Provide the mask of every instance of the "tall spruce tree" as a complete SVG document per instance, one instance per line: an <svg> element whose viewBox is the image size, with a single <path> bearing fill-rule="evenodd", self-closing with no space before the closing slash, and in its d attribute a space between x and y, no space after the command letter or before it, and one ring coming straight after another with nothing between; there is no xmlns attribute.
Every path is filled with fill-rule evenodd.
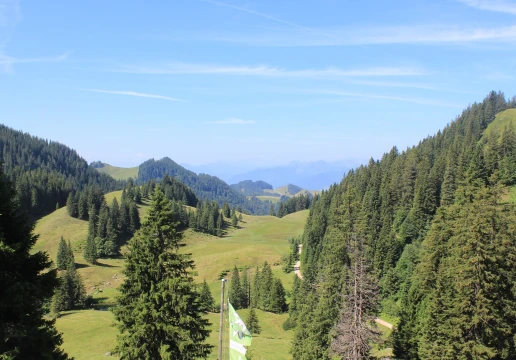
<svg viewBox="0 0 516 360"><path fill-rule="evenodd" d="M206 281L207 280L204 280L200 291L200 302L205 312L211 312L216 311L215 306L215 301L212 295L209 287Z"/></svg>
<svg viewBox="0 0 516 360"><path fill-rule="evenodd" d="M243 308L243 294L242 287L240 281L240 276L238 268L235 266L233 270L231 280L229 284L229 300L233 306L237 310Z"/></svg>
<svg viewBox="0 0 516 360"><path fill-rule="evenodd" d="M270 311L277 313L282 313L287 311L288 307L286 303L285 295L285 291L282 283L279 278L275 278L272 285L271 298Z"/></svg>
<svg viewBox="0 0 516 360"><path fill-rule="evenodd" d="M118 339L118 349L121 359L189 359L206 358L210 353L212 346L204 343L209 335L209 322L203 317L203 307L200 301L200 297L190 271L195 266L189 255L178 253L179 248L183 246L181 234L176 231L177 224L173 222L170 202L166 198L159 186L157 186L151 199L151 204L146 221L129 243L129 251L124 272L126 279L120 288L120 295L117 300L119 305L113 310L120 332Z"/></svg>
<svg viewBox="0 0 516 360"><path fill-rule="evenodd" d="M63 237L61 236L58 247L58 250L56 260L57 269L60 270L65 270L67 266L69 260L68 258L69 254L68 247Z"/></svg>
<svg viewBox="0 0 516 360"><path fill-rule="evenodd" d="M54 327L54 321L45 318L44 303L49 300L58 284L55 270L50 270L51 264L47 254L43 252L30 253L38 237L33 234L33 227L26 216L21 213L19 204L15 197L13 186L6 179L0 165L0 318L0 357L8 359L67 359L68 357L60 347L62 340L61 336Z"/></svg>
<svg viewBox="0 0 516 360"><path fill-rule="evenodd" d="M253 335L260 334L261 330L261 326L259 325L259 321L254 308L252 306L247 317L246 322L245 321L246 326Z"/></svg>
<svg viewBox="0 0 516 360"><path fill-rule="evenodd" d="M250 306L250 296L251 290L249 277L248 273L250 269L246 268L243 270L242 281L242 308L249 308Z"/></svg>

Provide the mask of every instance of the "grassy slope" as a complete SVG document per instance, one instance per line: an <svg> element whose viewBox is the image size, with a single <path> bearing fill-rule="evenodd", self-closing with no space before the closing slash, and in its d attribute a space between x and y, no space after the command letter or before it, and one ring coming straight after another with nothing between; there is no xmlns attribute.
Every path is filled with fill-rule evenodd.
<svg viewBox="0 0 516 360"><path fill-rule="evenodd" d="M498 133L496 134L501 135L503 131L506 126L511 126L516 130L516 109L508 109L497 114L495 120L491 123L489 125L484 132L483 137L487 137L493 132Z"/></svg>
<svg viewBox="0 0 516 360"><path fill-rule="evenodd" d="M191 253L195 262L198 281L207 280L218 303L220 298L220 282L217 278L222 270L231 269L235 266L255 266L267 261L271 264L279 263L281 255L288 252L287 238L301 233L309 211L304 211L289 215L281 219L269 216L259 217L243 215L243 221L238 229L230 229L224 239L189 231L185 233L186 246L185 251ZM87 292L93 295L101 307L112 304L117 293L116 289L122 280L123 259L103 259L99 261L102 266L91 266L84 261L82 252L87 234L88 222L68 217L66 208L62 208L43 218L37 222L35 233L41 234L34 250L45 250L55 260L60 235L71 242L79 272L84 280ZM56 326L64 335L64 349L78 360L103 358L105 353L113 350L116 339L117 329L112 327L113 317L110 311L84 310L68 312L57 320ZM288 352L293 334L292 331L284 332L281 326L288 315L279 315L258 311L259 320L263 331L254 341L253 349L254 359L290 359ZM272 266L274 274L282 279L284 286L290 292L294 274L283 274L280 265ZM208 343L216 345L218 337L218 314L209 314L213 330ZM120 201L121 191L105 195L109 204L115 196ZM139 208L141 217L145 216L149 206L144 205ZM241 313L243 320L248 314L244 309ZM93 285L103 291L93 290ZM210 358L216 359L216 351ZM254 268L249 271L254 275Z"/></svg>
<svg viewBox="0 0 516 360"><path fill-rule="evenodd" d="M118 167L114 166L104 163L104 167L95 169L102 173L105 173L109 175L118 180L123 180L131 178L136 178L138 175L139 167L127 168Z"/></svg>
<svg viewBox="0 0 516 360"><path fill-rule="evenodd" d="M496 134L501 135L505 127L511 126L516 130L516 109L508 109L497 114L494 121L488 126L484 132L483 137L480 141L485 141L486 138L494 132ZM507 189L506 195L503 195L503 199L511 203L516 203L516 185Z"/></svg>
<svg viewBox="0 0 516 360"><path fill-rule="evenodd" d="M280 200L280 197L276 196L274 196L260 195L255 197L259 199L259 200L266 201L270 201L275 204L276 202L277 204Z"/></svg>

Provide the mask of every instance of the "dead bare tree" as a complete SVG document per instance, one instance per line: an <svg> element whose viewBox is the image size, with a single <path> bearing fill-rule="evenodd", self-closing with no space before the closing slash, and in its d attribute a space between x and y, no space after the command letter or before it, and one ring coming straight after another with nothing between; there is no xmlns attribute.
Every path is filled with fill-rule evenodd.
<svg viewBox="0 0 516 360"><path fill-rule="evenodd" d="M355 233L350 236L348 251L350 262L346 271L347 277L342 296L342 303L339 320L334 329L335 336L332 340L330 349L332 354L342 359L351 360L357 360L368 359L372 343L378 340L379 334L376 329L375 319L379 305L379 290L375 279L370 273L368 263L365 257L365 242L363 237Z"/></svg>

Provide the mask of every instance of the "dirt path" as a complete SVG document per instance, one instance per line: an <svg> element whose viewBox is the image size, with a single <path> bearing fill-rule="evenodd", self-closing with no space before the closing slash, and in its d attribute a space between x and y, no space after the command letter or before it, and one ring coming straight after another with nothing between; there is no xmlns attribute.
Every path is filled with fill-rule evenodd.
<svg viewBox="0 0 516 360"><path fill-rule="evenodd" d="M294 273L301 279L303 279L303 275L301 273L300 269L301 263L299 259L294 266ZM300 255L302 251L302 244L299 244L298 249Z"/></svg>
<svg viewBox="0 0 516 360"><path fill-rule="evenodd" d="M294 273L301 279L303 279L303 277L300 270L301 263L299 259L294 266ZM393 324L391 324L379 318L376 318L375 321L376 323L386 327L392 330L394 328ZM302 250L302 244L300 244L299 247L299 254L301 254Z"/></svg>
<svg viewBox="0 0 516 360"><path fill-rule="evenodd" d="M388 328L392 330L394 327L393 325L379 318L377 318L376 317L375 322Z"/></svg>

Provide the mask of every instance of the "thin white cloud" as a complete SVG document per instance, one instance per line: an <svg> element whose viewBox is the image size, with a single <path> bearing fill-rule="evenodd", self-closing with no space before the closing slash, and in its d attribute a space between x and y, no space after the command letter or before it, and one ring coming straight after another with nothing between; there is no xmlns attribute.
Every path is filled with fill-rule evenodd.
<svg viewBox="0 0 516 360"><path fill-rule="evenodd" d="M269 30L258 33L215 33L177 34L169 38L178 41L202 41L225 42L251 46L291 47L302 46L353 46L399 44L430 45L460 45L476 43L482 44L489 43L516 43L516 25L495 27L478 27L431 25L408 25L404 26L370 27L355 28L339 27L325 29L321 28L321 32L329 32L336 34L336 38L332 39L315 34L302 34L289 28Z"/></svg>
<svg viewBox="0 0 516 360"><path fill-rule="evenodd" d="M142 93L131 91L112 91L108 90L92 89L84 89L85 91L101 93L113 94L120 95L124 95L149 98L161 99L171 101L181 102L185 102L185 100L183 100L166 96L151 94Z"/></svg>
<svg viewBox="0 0 516 360"><path fill-rule="evenodd" d="M24 58L17 58L1 54L0 55L0 71L11 73L13 65L19 64L36 63L56 63L65 61L69 56L69 52L62 54L58 56L48 57Z"/></svg>
<svg viewBox="0 0 516 360"><path fill-rule="evenodd" d="M226 120L214 121L209 121L204 123L213 124L232 125L249 125L257 123L253 120L245 120L237 118L230 118Z"/></svg>
<svg viewBox="0 0 516 360"><path fill-rule="evenodd" d="M61 62L65 60L69 57L69 53L68 52L58 56L48 57L26 58L18 58L12 57L5 55L0 55L0 64L15 64L28 63L51 62Z"/></svg>
<svg viewBox="0 0 516 360"><path fill-rule="evenodd" d="M426 99L407 97L386 95L352 92L341 91L331 90L308 90L305 92L312 93L330 95L336 96L356 98L365 98L370 99L389 100L396 101L413 103L425 105L429 105L445 107L460 108L460 105L431 99Z"/></svg>
<svg viewBox="0 0 516 360"><path fill-rule="evenodd" d="M323 69L290 70L267 66L228 66L178 63L172 63L167 65L145 66L123 66L114 71L141 74L180 75L188 74L209 75L236 75L251 76L274 77L322 78L372 77L403 76L413 76L424 75L427 73L421 69L404 67L379 67L359 69L342 69L334 67Z"/></svg>
<svg viewBox="0 0 516 360"><path fill-rule="evenodd" d="M512 14L516 15L516 2L507 0L457 0L466 5L477 9L490 11L497 12Z"/></svg>
<svg viewBox="0 0 516 360"><path fill-rule="evenodd" d="M310 33L322 35L322 36L336 40L340 40L337 37L330 33L325 32L317 29L305 26L289 21L284 20L274 16L247 8L226 3L218 1L212 0L202 0L216 5L233 9L251 14L257 16L271 20L275 22L290 26L290 27Z"/></svg>

